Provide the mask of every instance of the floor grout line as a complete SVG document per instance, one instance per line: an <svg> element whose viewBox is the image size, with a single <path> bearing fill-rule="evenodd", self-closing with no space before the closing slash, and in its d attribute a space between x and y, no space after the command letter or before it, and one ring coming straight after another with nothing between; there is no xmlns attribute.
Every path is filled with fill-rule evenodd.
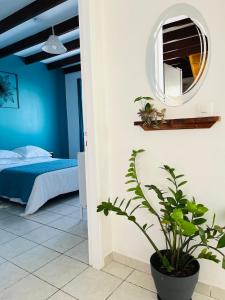
<svg viewBox="0 0 225 300"><path fill-rule="evenodd" d="M41 225L23 234L14 233L11 229L6 226L0 229L4 232L14 235L9 241L3 242L0 246L3 246L9 243L18 238L21 238L30 242L34 244L32 247L10 258L5 258L1 256L5 261L1 264L9 263L15 266L24 271L26 275L20 279L16 281L7 287L3 289L0 293L4 290L8 289L12 287L20 281L27 277L31 275L48 284L52 286L57 289L56 293L61 290L49 282L41 278L34 273L37 271L62 256L63 256L78 262L86 266L84 270L83 270L64 285L60 288L62 288L81 274L90 267L86 262L80 260L70 256L65 253L69 251L74 248L75 248L88 239L86 236L72 233L58 228L50 225L49 223L59 220L64 217L69 217L69 219L73 219L73 216L68 214L59 214L59 218L56 219L48 223L42 223L37 220L33 220L20 215L20 213L10 213L8 207L6 212L10 215L22 220L22 219L27 220L31 222ZM31 272L25 269L11 260L26 253L39 246L41 246L54 252L58 254L57 256L45 263L41 266ZM46 242L57 237L57 235L63 233L82 239L81 241L75 245L69 248L62 252L60 252L43 244ZM48 227L57 231L59 231L53 236L48 238L44 241L40 243L41 242L34 241L24 236L34 231L39 229L42 227ZM46 209L47 210L42 212L58 214L51 211ZM0 224L2 220L9 218L7 217L0 219ZM73 207L80 208L79 207L72 205L69 206ZM82 220L76 224L74 225L79 225ZM53 294L52 295L47 298L52 298ZM73 298L78 300L71 295L69 295ZM63 291L65 294L69 294ZM86 220L83 222L87 222Z"/></svg>
<svg viewBox="0 0 225 300"><path fill-rule="evenodd" d="M31 275L37 278L43 282L55 288L56 290L53 294L47 297L46 300L52 297L60 291L66 294L71 297L75 300L80 300L62 289L74 280L80 276L91 267L90 265L85 262L67 254L67 252L85 242L88 239L82 235L72 233L62 229L53 226L48 223L41 223L40 221L36 220L29 219L19 215L8 212L10 215L39 224L40 226L22 235L16 234L6 228L1 228L1 230L7 233L14 235L10 240L2 243L0 247L6 244L11 242L16 239L19 238L29 241L35 244L35 245L19 254L7 259L1 256L5 261L0 265L4 265L7 262L17 267L25 272L25 276L16 281L9 286L1 290L0 291L1 294L3 291L11 288L19 282L23 280ZM50 264L61 257L67 257L85 265L85 268L60 288L51 283L35 274L39 270ZM51 259L36 269L32 271L28 271L22 267L13 262L12 259L22 255L34 249L39 246L41 246L54 252L57 253L57 256ZM79 243L62 252L51 248L43 244L57 237L57 235L62 233L69 234L69 235L81 238L82 239ZM127 279L137 270L131 267L129 267L131 270L129 274L124 278L118 276L106 271L102 269L100 271L113 277L120 280L120 282L113 290L104 300L109 300L116 291L125 283L127 283L149 292L156 295L156 292L152 290L139 285L139 284L131 282ZM47 227L58 231L56 234L42 242L37 242L30 239L24 236L43 227L43 228ZM51 211L46 208L44 212L48 213L52 213L60 215L60 217L50 222L54 222L64 217L74 218L68 214L65 215ZM216 300L210 294L209 299ZM117 262L121 265L128 267L127 265ZM0 219L0 223L4 218ZM69 206L66 202L65 205ZM78 207L72 205L72 207Z"/></svg>

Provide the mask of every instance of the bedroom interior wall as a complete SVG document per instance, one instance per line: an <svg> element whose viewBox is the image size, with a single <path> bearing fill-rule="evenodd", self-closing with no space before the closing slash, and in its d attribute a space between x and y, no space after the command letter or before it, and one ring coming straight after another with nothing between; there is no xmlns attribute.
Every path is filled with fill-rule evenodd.
<svg viewBox="0 0 225 300"><path fill-rule="evenodd" d="M95 124L98 129L104 126L102 117L104 112L108 121L107 133L100 131L102 140L107 139L107 146L109 150L107 167L109 174L106 180L99 178L99 186L109 186L109 196L127 196L124 176L128 166L128 159L132 149L143 148L147 150L138 161L138 169L141 176L141 181L147 184L152 183L165 187L165 183L162 179L163 174L159 167L166 163L176 167L178 171L186 174L189 183L185 190L188 195L195 195L197 200L205 204L217 213L218 223L224 224L225 214L224 194L223 190L225 161L224 157L225 149L225 141L224 137L225 127L224 75L225 61L221 59L225 52L225 39L221 38L225 24L224 14L225 4L224 0L218 0L217 4L200 0L186 0L185 2L195 6L205 18L211 34L212 54L209 70L206 78L200 90L191 101L184 105L176 108L167 108L167 118L196 116L196 106L200 103L214 102L215 114L222 116L222 121L210 129L200 130L163 131L159 132L144 132L141 128L132 126L137 117L138 106L133 103L134 97L142 95L152 95L148 78L151 66L146 67L146 59L149 36L160 15L167 7L184 1L174 0L162 0L154 1L144 0L140 2L135 0L120 0L96 1L90 4L90 16L94 12L95 6L102 11L104 22L104 32L103 43L98 43L97 29L92 38L93 47L90 51L93 59L92 63L97 65L99 58L97 54L105 51L100 63L106 68L104 76L96 70L92 75L96 81L95 90L100 91L104 80L104 87L107 91L107 99L103 99L100 93L93 101L96 112ZM136 228L121 217L113 216L111 220L112 242L111 250L147 263L152 252L146 240ZM201 267L200 280L208 284L225 288L224 273L221 267L211 262L201 261ZM155 225L151 232L159 246L163 247L163 242L159 235L159 228ZM138 219L144 224L147 218L143 210ZM99 158L104 154L105 148L99 147L96 154ZM91 19L90 28L97 28L97 20ZM101 171L104 167L104 160L98 160L98 167ZM101 109L104 101L108 101L107 108ZM161 105L157 100L156 104L159 108ZM110 233L106 238L110 240ZM149 222L155 221L149 218Z"/></svg>
<svg viewBox="0 0 225 300"><path fill-rule="evenodd" d="M77 152L81 151L80 150L80 135L79 116L78 95L77 82L77 78L81 78L81 74L82 73L78 72L76 73L72 73L65 75L66 98L67 108L67 117L68 135L69 153L69 157L72 158L77 158Z"/></svg>
<svg viewBox="0 0 225 300"><path fill-rule="evenodd" d="M65 81L63 72L58 70L54 71L48 71L43 63L37 63L30 65L25 65L19 57L13 55L0 60L0 70L18 74L19 90L19 109L0 108L0 130L1 134L0 141L0 149L9 149L30 144L42 147L53 152L56 157L68 157L68 143L67 120L65 88Z"/></svg>

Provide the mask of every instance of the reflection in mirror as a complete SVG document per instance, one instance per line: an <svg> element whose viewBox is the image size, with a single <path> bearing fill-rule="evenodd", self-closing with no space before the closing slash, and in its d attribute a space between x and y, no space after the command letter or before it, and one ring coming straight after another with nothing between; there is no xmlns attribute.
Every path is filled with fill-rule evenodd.
<svg viewBox="0 0 225 300"><path fill-rule="evenodd" d="M179 99L177 103L174 101L172 105L182 104L181 96L189 92L195 85L201 77L204 71L206 65L208 54L208 39L197 24L190 18L184 15L181 15L176 17L170 18L163 22L158 32L158 35L156 39L155 48L156 81L158 86L164 99L164 102L168 104L166 99L172 97L174 100L177 96Z"/></svg>

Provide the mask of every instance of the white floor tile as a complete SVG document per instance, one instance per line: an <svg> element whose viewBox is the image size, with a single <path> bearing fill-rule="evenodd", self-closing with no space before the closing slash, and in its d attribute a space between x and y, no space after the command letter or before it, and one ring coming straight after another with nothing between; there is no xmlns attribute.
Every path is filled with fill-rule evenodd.
<svg viewBox="0 0 225 300"><path fill-rule="evenodd" d="M87 223L87 208L83 208L82 211L79 207L81 219L82 221L86 221ZM75 217L77 216L73 213L72 213L67 216L71 217Z"/></svg>
<svg viewBox="0 0 225 300"><path fill-rule="evenodd" d="M53 296L52 296L48 299L50 300L74 300L75 298L61 291L56 292Z"/></svg>
<svg viewBox="0 0 225 300"><path fill-rule="evenodd" d="M79 274L87 268L87 265L84 264L66 256L62 255L49 263L40 269L36 272L35 273L37 276L51 284L52 284L57 287L60 288L70 281Z"/></svg>
<svg viewBox="0 0 225 300"><path fill-rule="evenodd" d="M38 269L60 255L59 253L49 249L40 245L27 251L11 260L14 263L18 266L26 270L27 271L32 272Z"/></svg>
<svg viewBox="0 0 225 300"><path fill-rule="evenodd" d="M56 220L60 218L61 216L62 215L58 214L48 211L41 211L36 213L35 213L31 215L26 216L26 219L32 220L38 222L42 224L47 224Z"/></svg>
<svg viewBox="0 0 225 300"><path fill-rule="evenodd" d="M35 222L33 222L29 220L27 220L21 217L19 217L15 215L10 215L10 217L2 219L0 219L0 228L4 229L12 233L19 235L23 235L41 226L41 225Z"/></svg>
<svg viewBox="0 0 225 300"><path fill-rule="evenodd" d="M67 255L78 260L83 262L87 264L89 263L88 243L88 242L86 239L84 242L82 242L76 246L65 253Z"/></svg>
<svg viewBox="0 0 225 300"><path fill-rule="evenodd" d="M130 273L134 270L133 269L129 267L113 261L103 268L103 271L118 277L122 279L124 279L128 277Z"/></svg>
<svg viewBox="0 0 225 300"><path fill-rule="evenodd" d="M207 296L201 294L195 293L194 294L192 298L192 300L212 300L214 299Z"/></svg>
<svg viewBox="0 0 225 300"><path fill-rule="evenodd" d="M77 245L81 242L83 241L83 239L77 236L64 232L60 234L59 234L51 239L42 244L45 246L49 248L57 251L61 253L63 253L67 251Z"/></svg>
<svg viewBox="0 0 225 300"><path fill-rule="evenodd" d="M1 265L0 266L0 291L1 291L6 288L9 287L26 276L28 275L28 273L20 268L14 265L9 262L6 262ZM0 299L5 299L0 297Z"/></svg>
<svg viewBox="0 0 225 300"><path fill-rule="evenodd" d="M0 265L5 262L7 261L3 258L1 257L0 257Z"/></svg>
<svg viewBox="0 0 225 300"><path fill-rule="evenodd" d="M120 279L100 271L95 270L91 268L89 268L86 270L68 284L63 288L64 291L70 294L76 298L80 300L104 300L118 287L121 282Z"/></svg>
<svg viewBox="0 0 225 300"><path fill-rule="evenodd" d="M48 225L53 227L70 233L74 233L75 229L75 226L80 223L80 219L79 217L75 218L73 218L66 216L64 216L53 222L50 222Z"/></svg>
<svg viewBox="0 0 225 300"><path fill-rule="evenodd" d="M42 281L36 277L32 275L29 275L29 276L18 282L16 284L9 288L3 291L0 295L0 299L3 300L42 300L46 299L56 292L58 290L57 289L50 285Z"/></svg>
<svg viewBox="0 0 225 300"><path fill-rule="evenodd" d="M135 270L128 278L127 281L136 285L154 292L156 291L155 285L153 279L150 274L149 274Z"/></svg>
<svg viewBox="0 0 225 300"><path fill-rule="evenodd" d="M210 297L211 289L212 288L208 285L204 283L200 282L198 282L196 286L195 291L198 294L200 294Z"/></svg>
<svg viewBox="0 0 225 300"><path fill-rule="evenodd" d="M11 233L4 230L1 230L0 228L0 244L2 244L12 240L16 238L17 236Z"/></svg>
<svg viewBox="0 0 225 300"><path fill-rule="evenodd" d="M37 243L41 243L40 244L62 233L62 232L54 228L48 226L42 225L42 226L23 236L25 238Z"/></svg>
<svg viewBox="0 0 225 300"><path fill-rule="evenodd" d="M80 203L79 194L74 194L76 195L72 195L68 197L65 199L64 199L63 203L64 203L68 205L80 207Z"/></svg>
<svg viewBox="0 0 225 300"><path fill-rule="evenodd" d="M8 211L7 209L3 208L4 209L0 209L0 220L2 220L11 216L12 216Z"/></svg>
<svg viewBox="0 0 225 300"><path fill-rule="evenodd" d="M68 205L63 203L63 204L56 205L51 207L48 209L49 211L63 215L76 214L78 217L80 213L80 208L75 206Z"/></svg>
<svg viewBox="0 0 225 300"><path fill-rule="evenodd" d="M157 295L149 291L126 282L125 282L107 299L112 300L153 300L157 300Z"/></svg>
<svg viewBox="0 0 225 300"><path fill-rule="evenodd" d="M88 238L88 231L87 222L85 221L81 221L76 225L75 225L71 231L68 231L72 233L72 234L76 234L82 237L87 238Z"/></svg>
<svg viewBox="0 0 225 300"><path fill-rule="evenodd" d="M36 246L37 246L37 244L25 239L19 237L15 239L2 245L0 245L0 256L1 256L6 259L10 259L25 252L26 251Z"/></svg>

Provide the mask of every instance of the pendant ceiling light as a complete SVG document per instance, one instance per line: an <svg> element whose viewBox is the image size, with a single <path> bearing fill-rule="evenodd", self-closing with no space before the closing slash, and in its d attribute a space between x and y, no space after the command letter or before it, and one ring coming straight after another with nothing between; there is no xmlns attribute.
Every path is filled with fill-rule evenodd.
<svg viewBox="0 0 225 300"><path fill-rule="evenodd" d="M55 35L54 28L53 26L52 28L52 35L50 35L48 39L45 43L42 48L43 51L52 54L63 54L67 52L67 50L65 46L63 44L59 39L59 37Z"/></svg>

